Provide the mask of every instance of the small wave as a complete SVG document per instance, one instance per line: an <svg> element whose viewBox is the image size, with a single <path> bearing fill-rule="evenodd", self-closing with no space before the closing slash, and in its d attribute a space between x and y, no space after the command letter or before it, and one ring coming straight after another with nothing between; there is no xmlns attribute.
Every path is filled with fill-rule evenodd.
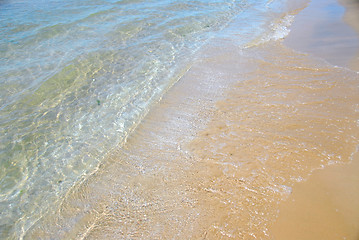
<svg viewBox="0 0 359 240"><path fill-rule="evenodd" d="M290 32L290 27L294 20L295 16L290 14L287 14L282 17L275 20L269 23L269 26L265 32L259 37L253 41L249 43L246 47L251 47L262 44L272 41L276 41L284 39Z"/></svg>

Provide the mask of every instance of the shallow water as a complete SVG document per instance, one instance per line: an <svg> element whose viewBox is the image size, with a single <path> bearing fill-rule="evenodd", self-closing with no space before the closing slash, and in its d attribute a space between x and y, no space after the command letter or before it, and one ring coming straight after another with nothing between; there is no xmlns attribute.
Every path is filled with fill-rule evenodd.
<svg viewBox="0 0 359 240"><path fill-rule="evenodd" d="M173 84L187 67L187 57L193 54L213 32L221 28L244 7L241 1L215 1L209 4L199 1L194 2L158 1L21 1L14 0L2 2L0 13L1 19L1 95L0 99L1 111L1 183L0 187L1 201L0 206L2 214L0 233L2 237L12 236L19 237L36 221L41 217L48 207L62 198L63 194L84 176L93 171L111 149L123 143L128 135L146 113L153 102L158 100L165 90Z"/></svg>
<svg viewBox="0 0 359 240"><path fill-rule="evenodd" d="M150 108L190 67L195 52L236 16L241 16L243 36L238 38L245 44L266 31L267 13L280 14L283 3L279 1L260 2L252 1L132 1L36 1L9 0L1 2L0 15L1 86L0 91L1 156L0 177L0 209L2 213L0 232L2 238L21 238L32 225L43 218L49 208L57 208L66 194L94 172L112 150L122 146L131 132L139 124Z"/></svg>
<svg viewBox="0 0 359 240"><path fill-rule="evenodd" d="M30 6L40 15L37 25L30 27L26 21L18 33L11 23L5 24L4 29L12 34L0 47L7 63L3 68L1 123L3 127L1 173L2 201L1 236L10 238L79 239L133 238L148 239L189 238L239 238L248 239L268 237L267 225L276 215L277 203L291 194L291 183L305 179L312 170L340 162L348 162L358 143L358 74L348 69L335 67L318 59L284 48L278 40L285 36L297 10L303 7L303 3L286 5L284 1L270 1L263 3L255 1L214 1L210 3L199 1L178 2L134 1L73 2L72 4L54 2L42 9L41 3ZM27 2L11 2L5 12L20 8ZM31 17L28 11L24 11L24 19ZM55 8L62 14L53 14ZM167 90L162 100L155 104Z"/></svg>
<svg viewBox="0 0 359 240"><path fill-rule="evenodd" d="M334 164L350 162L358 146L359 127L358 122L359 102L358 73L334 67L321 60L316 60L306 55L297 53L277 44L246 51L240 56L244 62L249 62L254 69L248 72L235 69L232 73L239 81L228 91L226 99L217 103L217 111L209 124L189 146L198 162L193 166L194 172L190 183L201 187L195 195L199 202L198 206L206 216L200 221L209 239L221 238L246 239L271 239L268 229L269 224L276 219L279 203L290 195L293 184L307 179L312 171Z"/></svg>
<svg viewBox="0 0 359 240"><path fill-rule="evenodd" d="M291 194L293 184L307 179L311 172L329 165L349 162L358 145L359 128L358 123L358 73L330 65L324 61L289 49L276 41L256 48L242 49L235 45L214 46L204 49L203 58L198 59L184 76L149 113L123 147L112 153L98 171L67 195L60 208L48 215L28 232L27 238L49 238L110 239L125 238L148 239L259 239L272 239L268 227L277 217L279 203Z"/></svg>

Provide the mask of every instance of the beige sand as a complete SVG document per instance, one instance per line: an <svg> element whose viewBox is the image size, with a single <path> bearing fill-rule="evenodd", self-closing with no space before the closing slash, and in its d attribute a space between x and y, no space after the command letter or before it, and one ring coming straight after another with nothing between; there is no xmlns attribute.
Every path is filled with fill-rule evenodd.
<svg viewBox="0 0 359 240"><path fill-rule="evenodd" d="M66 197L58 210L54 210L53 214L42 220L46 223L35 226L25 239L249 239L271 239L270 224L276 220L280 203L291 195L291 187L297 188L296 183L307 179L314 170L333 164L348 163L358 144L359 95L358 74L346 69L335 67L305 54L296 52L286 47L280 42L272 42L251 48L242 49L228 41L219 40L205 48L184 76L149 113L128 140L127 144L113 152L92 176L74 188Z"/></svg>
<svg viewBox="0 0 359 240"><path fill-rule="evenodd" d="M293 240L319 240L317 239L335 240L340 239L355 240L359 239L359 159L357 154L352 164L337 166L333 166L315 172L308 181L295 185L292 194L289 199L280 206L280 213L277 221L272 228L273 239L284 240L290 239Z"/></svg>
<svg viewBox="0 0 359 240"><path fill-rule="evenodd" d="M344 17L344 21L350 25L354 30L355 28L356 33L359 34L359 1L357 0L338 0L346 9L346 11ZM358 71L359 71L359 50L351 63L350 62L350 66Z"/></svg>
<svg viewBox="0 0 359 240"><path fill-rule="evenodd" d="M276 219L279 203L289 197L293 184L307 178L313 170L335 163L347 163L358 145L359 127L357 123L359 95L357 83L357 74L345 69L336 68L303 54L297 53L285 47L278 41L254 48L242 50L230 45L215 45L203 50L207 54L197 62L150 113L129 140L127 145L120 149L90 178L68 195L58 212L46 219L47 225L40 225L27 235L27 239L47 238L82 239L271 239L269 226ZM58 226L64 229L59 235Z"/></svg>
<svg viewBox="0 0 359 240"><path fill-rule="evenodd" d="M227 99L217 104L218 112L206 129L192 144L192 150L201 161L193 168L197 170L193 175L199 180L191 179L193 183L200 181L201 188L196 197L200 203L201 210L209 217L200 221L209 239L309 239L306 232L300 231L303 225L311 227L309 231L316 233L322 225L317 225L316 212L304 205L290 205L289 210L295 209L294 213L283 210L275 228L280 230L275 232L267 225L275 220L279 203L289 195L290 199L297 196L288 192L292 185L295 193L297 186L296 182L305 180L312 171L329 165L348 162L358 143L357 139L358 133L356 106L359 100L357 82L341 71L312 63L310 58L299 55L279 45L273 45L262 49L254 49L255 53L264 57L258 63L256 71L239 76L241 80L229 93ZM357 222L352 216L341 213L346 222L342 229L326 229L329 234L335 232L342 236L353 236L353 228L343 228ZM313 202L316 191L312 182L308 182L310 189L299 196ZM340 208L336 205L346 202L346 206L355 207L356 197L351 202L346 194L342 194L334 208ZM336 225L338 219L329 212L325 217L326 222ZM334 207L324 202L316 209L325 213ZM305 212L313 214L299 221L291 221L297 217L297 212ZM291 232L287 225L283 223L292 223L298 232ZM338 185L330 190L333 195L340 194ZM288 232L281 232L282 228L287 228L289 234L281 235ZM314 239L331 239L323 237ZM349 185L345 180L342 184Z"/></svg>
<svg viewBox="0 0 359 240"><path fill-rule="evenodd" d="M334 0L313 0L308 7L299 13L296 17L296 19L291 28L291 32L284 42L288 46L299 51L309 53L312 55L320 57L335 65L349 67L359 72L358 58L359 54L358 48L359 44L357 30L359 33L359 22L358 18L359 5L357 0L341 0L348 7L347 11ZM343 21L343 17L350 25Z"/></svg>
<svg viewBox="0 0 359 240"><path fill-rule="evenodd" d="M308 240L327 239L350 239L355 240L359 239L359 155L355 154L351 164L338 166L333 166L314 172L308 181L296 184L293 188L293 192L287 201L282 204L281 203L279 217L270 230L274 239L282 240L289 239L297 240L304 239ZM355 70L359 70L358 54L348 61L345 59L353 55L345 55L345 52L339 51L348 43L354 53L356 52L352 41L347 39L349 32L344 28L340 29L336 28L336 45L340 48L324 53L319 53L313 50L314 42L323 41L324 37L320 36L315 39L303 40L307 43L295 43L293 38L289 39L286 44L305 51L314 51L314 53L334 62L339 59L339 64L343 64ZM344 19L359 33L359 1L346 0L342 0L341 3L347 7L346 14ZM308 22L317 19L313 15L310 17L303 15L300 20L303 22L299 26L307 25L313 32L318 31L315 23L312 25ZM295 35L303 30L299 27L298 29L294 28L292 33ZM317 9L309 9L311 14ZM314 29L309 27L314 25ZM336 25L342 26L342 23ZM325 48L330 49L328 45ZM315 38L312 34L311 38Z"/></svg>

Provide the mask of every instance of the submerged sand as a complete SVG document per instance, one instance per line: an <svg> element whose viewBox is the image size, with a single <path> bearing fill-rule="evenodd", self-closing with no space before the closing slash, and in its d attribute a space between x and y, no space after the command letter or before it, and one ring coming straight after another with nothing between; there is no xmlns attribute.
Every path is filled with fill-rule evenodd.
<svg viewBox="0 0 359 240"><path fill-rule="evenodd" d="M351 237L358 219L356 212L347 213L358 202L343 191L356 192L356 162L352 159L359 143L359 94L358 73L350 69L334 66L331 62L291 48L278 41L272 41L249 48L241 48L229 39L215 39L201 53L181 79L150 112L125 145L111 154L95 173L70 191L61 205L28 232L26 239L46 238L79 239L296 239L310 239L307 234L312 232L314 237L322 229L340 222L338 229L327 229L332 236ZM307 202L319 201L314 212L309 209ZM343 59L350 58L343 52ZM306 226L311 230L301 231ZM315 177L321 171L323 175Z"/></svg>
<svg viewBox="0 0 359 240"><path fill-rule="evenodd" d="M351 239L355 240L359 238L359 154L354 154L349 165L332 166L316 172L306 181L294 185L293 191L288 200L281 204L279 216L272 228L273 239L280 239ZM302 21L298 24L294 24L292 29L293 33L285 43L292 47L324 58L330 62L359 71L358 47L359 17L359 1L339 1L346 7L344 19L357 31L354 35L343 20L343 15L335 16L335 11L329 12L330 7L335 7L335 1L316 1L298 16L297 21ZM322 34L312 35L308 38L301 39L301 42L296 42L294 38L303 33L305 25L307 32L317 32L325 30ZM315 49L317 43L322 43L322 50Z"/></svg>

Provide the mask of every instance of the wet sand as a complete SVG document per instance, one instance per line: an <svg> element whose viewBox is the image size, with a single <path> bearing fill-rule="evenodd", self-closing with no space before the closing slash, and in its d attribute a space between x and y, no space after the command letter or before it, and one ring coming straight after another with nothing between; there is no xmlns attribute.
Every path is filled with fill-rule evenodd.
<svg viewBox="0 0 359 240"><path fill-rule="evenodd" d="M289 36L285 39L284 44L298 51L305 52L318 57L326 59L330 63L338 66L349 67L359 72L359 64L358 60L359 52L359 40L358 42L359 22L358 15L359 3L354 0L341 1L343 5L348 7L348 11L335 0L323 1L325 0L313 0L306 8L297 15L293 24ZM348 22L343 22L344 18Z"/></svg>
<svg viewBox="0 0 359 240"><path fill-rule="evenodd" d="M209 239L295 239L295 233L290 231L286 224L297 218L296 211L292 216L290 211L282 210L276 226L279 234L271 229L271 223L275 221L277 213L285 199L295 197L291 189L296 193L298 184L307 183L311 187L313 183L305 182L313 171L335 165L349 163L353 152L356 151L358 131L357 121L358 117L357 104L359 100L357 80L357 75L344 71L288 49L280 44L269 44L249 51L249 58L243 58L257 69L246 74L242 69L238 78L242 79L229 92L226 99L217 103L218 112L200 135L191 143L191 150L200 161L193 169L207 169L193 173L201 183L201 188L207 190L207 195L200 192L196 197L201 203L202 212L206 212L208 218L201 221ZM299 229L305 222L316 232L318 228L314 219L309 215L309 219L301 219L293 229ZM294 204L289 207L299 212L316 213L303 206ZM311 188L300 197L312 201L311 195L315 190ZM306 239L306 232L298 231L298 239ZM288 228L289 234L281 238L282 228ZM329 215L326 220L335 224L337 219ZM252 56L251 51L261 56L260 60ZM332 188L333 194L338 195L337 188ZM351 207L355 207L356 199L354 195L354 200ZM349 195L343 195L344 199Z"/></svg>
<svg viewBox="0 0 359 240"><path fill-rule="evenodd" d="M359 1L357 0L338 0L340 4L342 4L346 9L344 19L346 22L347 23L355 29L358 34L359 32L359 17L358 13L359 5Z"/></svg>
<svg viewBox="0 0 359 240"><path fill-rule="evenodd" d="M359 13L358 15L359 7L359 1L357 0L339 0L340 4L342 4L346 9L346 11L344 17L344 21L350 25L356 32L359 36ZM359 52L358 50L356 55L350 64L351 67L356 70L359 71Z"/></svg>
<svg viewBox="0 0 359 240"><path fill-rule="evenodd" d="M305 182L297 184L293 187L293 192L287 201L282 204L281 203L279 217L272 229L273 239L283 240L288 239L298 240L302 239L313 240L322 239L333 240L340 239L355 240L359 239L359 157L356 153L353 163L339 166L330 166L323 170L318 170Z"/></svg>
<svg viewBox="0 0 359 240"><path fill-rule="evenodd" d="M281 41L271 41L248 48L236 45L232 35L226 39L215 39L200 52L189 69L150 112L129 138L126 144L109 155L99 169L69 192L59 208L54 210L29 231L25 239L234 239L276 239L273 224L286 199L290 202L291 197L295 197L299 185L316 186L305 180L316 170L324 168L323 172L332 164L335 170L341 164L348 164L358 145L359 127L359 97L358 74L346 68L340 68L309 54L299 52L283 45ZM291 216L281 209L278 220L278 229L282 229L281 215ZM333 188L334 197L337 193L337 187ZM305 193L301 198L309 199Z"/></svg>
<svg viewBox="0 0 359 240"><path fill-rule="evenodd" d="M330 166L314 172L307 181L298 183L293 186L293 192L288 199L280 205L278 218L271 228L272 239L309 239L348 239L355 240L359 239L359 153L352 156L351 163L347 164ZM332 17L335 12L341 12L340 8L332 2L315 1L296 18L299 23L293 23L292 33L284 43L298 50L307 52L323 58L332 63L359 71L358 47L359 19L359 1L341 0L341 4L346 7L344 19L341 15ZM298 34L303 35L304 27L308 29L308 35L298 41ZM323 35L317 35L312 34L322 30L318 28L324 29ZM349 24L352 28L348 29L344 24ZM322 48L316 48L320 42ZM357 31L354 35L353 29Z"/></svg>

